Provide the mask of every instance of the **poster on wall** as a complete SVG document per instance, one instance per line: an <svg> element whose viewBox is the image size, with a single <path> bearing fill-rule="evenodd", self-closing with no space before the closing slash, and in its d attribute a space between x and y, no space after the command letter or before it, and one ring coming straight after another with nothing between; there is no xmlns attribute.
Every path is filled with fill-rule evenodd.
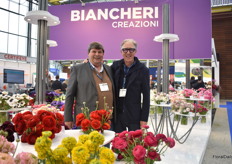
<svg viewBox="0 0 232 164"><path fill-rule="evenodd" d="M162 7L164 3L168 3L170 6L170 33L175 33L179 35L180 41L174 43L170 43L170 59L205 58L211 58L211 38L210 1L194 0L188 0L188 4L185 0L180 0L177 2L173 0L145 0L138 3L131 1L112 2L92 3L86 3L84 7L80 4L75 4L52 6L49 7L49 12L54 15L59 17L61 23L57 26L50 27L50 40L55 40L59 45L50 49L50 60L70 60L85 59L88 53L87 51L89 43L96 41L102 43L105 49L105 59L121 59L120 46L121 42L125 39L131 38L137 41L138 45L137 55L139 59L162 59L162 43L153 41L155 36L162 34ZM203 34L204 38L197 37L195 36Z"/></svg>

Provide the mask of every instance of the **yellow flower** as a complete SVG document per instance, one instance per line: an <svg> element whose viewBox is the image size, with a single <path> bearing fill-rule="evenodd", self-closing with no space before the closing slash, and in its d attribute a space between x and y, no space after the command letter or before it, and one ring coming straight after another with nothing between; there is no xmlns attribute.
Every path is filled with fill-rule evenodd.
<svg viewBox="0 0 232 164"><path fill-rule="evenodd" d="M90 164L102 164L100 160L95 158L96 159L92 159L89 163Z"/></svg>
<svg viewBox="0 0 232 164"><path fill-rule="evenodd" d="M89 161L90 156L88 148L85 146L77 146L79 147L74 147L72 151L72 159L74 163L79 164L85 164L88 159Z"/></svg>
<svg viewBox="0 0 232 164"><path fill-rule="evenodd" d="M89 138L90 137L86 134L81 135L79 136L79 140L78 141L84 144Z"/></svg>
<svg viewBox="0 0 232 164"><path fill-rule="evenodd" d="M98 146L102 145L104 142L104 136L98 132L96 131L94 131L89 134L89 139L92 141L93 145Z"/></svg>
<svg viewBox="0 0 232 164"><path fill-rule="evenodd" d="M77 142L75 138L73 137L65 137L62 141L62 145L64 145L64 146L68 151L69 152L73 151L72 150L75 146Z"/></svg>
<svg viewBox="0 0 232 164"><path fill-rule="evenodd" d="M64 147L57 147L57 148L53 150L53 157L54 159L60 161L58 160L63 160L68 154L68 150Z"/></svg>
<svg viewBox="0 0 232 164"><path fill-rule="evenodd" d="M110 163L114 163L115 159L114 153L113 153L111 149L110 151L110 149L105 147L101 147L100 150L100 155L99 155L101 160L105 159L109 161Z"/></svg>
<svg viewBox="0 0 232 164"><path fill-rule="evenodd" d="M101 164L113 164L115 162L112 162L106 159L100 159Z"/></svg>

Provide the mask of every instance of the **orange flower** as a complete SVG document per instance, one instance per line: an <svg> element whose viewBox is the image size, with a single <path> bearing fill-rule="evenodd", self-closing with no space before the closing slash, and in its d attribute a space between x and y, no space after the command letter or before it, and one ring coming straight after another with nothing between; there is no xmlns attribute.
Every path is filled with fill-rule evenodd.
<svg viewBox="0 0 232 164"><path fill-rule="evenodd" d="M101 116L106 116L107 115L107 111L103 109L99 110L98 109L98 114Z"/></svg>
<svg viewBox="0 0 232 164"><path fill-rule="evenodd" d="M91 122L91 126L95 129L97 130L101 128L101 122L100 121L95 119L96 120L92 120Z"/></svg>
<svg viewBox="0 0 232 164"><path fill-rule="evenodd" d="M90 119L93 120L97 120L101 121L102 117L98 114L100 112L96 111L92 111L90 114Z"/></svg>
<svg viewBox="0 0 232 164"><path fill-rule="evenodd" d="M85 129L86 128L90 127L91 125L91 121L88 119L84 119L81 123L81 127Z"/></svg>
<svg viewBox="0 0 232 164"><path fill-rule="evenodd" d="M110 129L110 124L106 123L104 123L102 127L102 129L106 130Z"/></svg>

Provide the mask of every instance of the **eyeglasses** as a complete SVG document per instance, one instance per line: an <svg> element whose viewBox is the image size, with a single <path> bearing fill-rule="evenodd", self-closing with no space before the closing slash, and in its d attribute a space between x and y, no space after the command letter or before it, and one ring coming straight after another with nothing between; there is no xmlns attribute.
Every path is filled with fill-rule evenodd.
<svg viewBox="0 0 232 164"><path fill-rule="evenodd" d="M135 52L137 50L134 48L124 48L121 50L125 53L127 53L129 51L131 53Z"/></svg>

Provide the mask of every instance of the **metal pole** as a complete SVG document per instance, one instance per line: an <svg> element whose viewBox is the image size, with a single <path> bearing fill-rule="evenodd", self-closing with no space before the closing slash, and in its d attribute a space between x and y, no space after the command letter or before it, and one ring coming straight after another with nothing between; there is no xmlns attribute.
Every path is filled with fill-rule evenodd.
<svg viewBox="0 0 232 164"><path fill-rule="evenodd" d="M46 103L45 102L45 80L45 72L47 61L46 57L47 35L47 21L45 20L39 20L38 22L38 26L37 45L37 56L36 75L36 104ZM42 10L47 11L48 3L48 1L46 0L40 0L39 3L39 10Z"/></svg>
<svg viewBox="0 0 232 164"><path fill-rule="evenodd" d="M163 77L162 88L162 92L167 93L169 92L169 39L164 39L163 42L162 46L163 46ZM169 6L170 8L169 4L164 4L163 7L163 11L162 9L163 13L163 33L169 33Z"/></svg>
<svg viewBox="0 0 232 164"><path fill-rule="evenodd" d="M161 84L161 73L162 61L160 60L158 60L157 67L157 92L161 92L162 91Z"/></svg>
<svg viewBox="0 0 232 164"><path fill-rule="evenodd" d="M191 89L190 86L190 60L188 59L186 59L186 88Z"/></svg>

